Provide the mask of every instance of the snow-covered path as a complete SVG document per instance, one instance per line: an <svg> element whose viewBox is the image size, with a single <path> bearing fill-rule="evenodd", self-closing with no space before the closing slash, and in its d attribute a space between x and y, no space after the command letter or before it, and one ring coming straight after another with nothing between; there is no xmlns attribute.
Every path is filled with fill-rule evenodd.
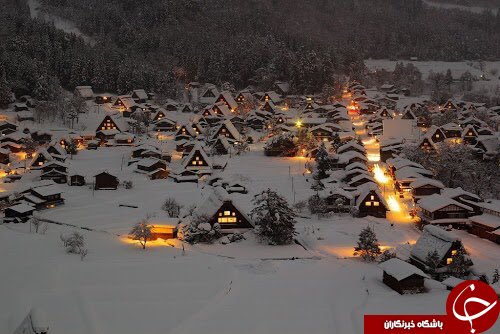
<svg viewBox="0 0 500 334"><path fill-rule="evenodd" d="M85 42L91 45L95 45L95 40L92 38L82 33L76 26L73 22L67 20L55 15L43 12L40 9L40 3L36 0L27 0L28 5L30 10L30 14L32 18L38 18L47 22L53 23L56 28L64 31L71 34L74 34L83 38Z"/></svg>

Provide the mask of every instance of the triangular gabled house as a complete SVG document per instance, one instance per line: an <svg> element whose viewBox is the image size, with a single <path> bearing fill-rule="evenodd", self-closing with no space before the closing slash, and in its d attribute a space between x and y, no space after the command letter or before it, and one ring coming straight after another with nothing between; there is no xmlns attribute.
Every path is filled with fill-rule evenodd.
<svg viewBox="0 0 500 334"><path fill-rule="evenodd" d="M269 101L273 102L275 105L278 104L282 101L281 97L274 91L267 91L269 92L265 92L261 99L262 102Z"/></svg>
<svg viewBox="0 0 500 334"><path fill-rule="evenodd" d="M238 106L238 104L237 103L229 91L225 91L221 92L215 102L216 104L221 102L225 104L231 112L235 112Z"/></svg>
<svg viewBox="0 0 500 334"><path fill-rule="evenodd" d="M184 124L180 126L175 135L175 140L181 140L185 139L196 138L197 135L192 126Z"/></svg>
<svg viewBox="0 0 500 334"><path fill-rule="evenodd" d="M211 150L212 154L221 155L226 155L230 153L231 145L225 136L218 136L214 143L212 145Z"/></svg>
<svg viewBox="0 0 500 334"><path fill-rule="evenodd" d="M166 117L166 111L161 108L156 111L156 112L152 114L152 122L160 120Z"/></svg>
<svg viewBox="0 0 500 334"><path fill-rule="evenodd" d="M426 134L426 137L429 137L435 143L441 142L445 140L446 138L446 136L444 132L441 128L438 127L433 125L429 129Z"/></svg>
<svg viewBox="0 0 500 334"><path fill-rule="evenodd" d="M144 89L138 89L133 91L131 95L131 96L137 104L138 103L145 103L148 99L148 95Z"/></svg>
<svg viewBox="0 0 500 334"><path fill-rule="evenodd" d="M445 104L442 109L445 111L448 110L452 110L457 111L458 109L457 105L453 102L450 100L448 100Z"/></svg>
<svg viewBox="0 0 500 334"><path fill-rule="evenodd" d="M232 123L230 120L226 120L219 125L212 139L214 139L220 136L224 136L225 137L230 141L240 141L241 139L241 135L234 125Z"/></svg>
<svg viewBox="0 0 500 334"><path fill-rule="evenodd" d="M407 109L403 114L401 117L401 119L416 120L417 118L411 109Z"/></svg>
<svg viewBox="0 0 500 334"><path fill-rule="evenodd" d="M370 182L364 185L359 187L356 196L356 206L359 211L359 217L372 216L382 218L386 218L386 213L389 209L387 204L376 184Z"/></svg>
<svg viewBox="0 0 500 334"><path fill-rule="evenodd" d="M187 170L196 171L206 171L211 172L212 166L212 162L208 155L203 148L198 142L188 155L183 159L182 165L183 169Z"/></svg>
<svg viewBox="0 0 500 334"><path fill-rule="evenodd" d="M421 149L428 152L437 150L437 146L434 142L430 137L425 136L422 140L419 145L420 149Z"/></svg>
<svg viewBox="0 0 500 334"><path fill-rule="evenodd" d="M245 212L230 196L222 187L217 187L209 193L205 195L203 200L197 206L194 211L192 216L207 217L207 221L210 225L219 224L223 233L243 232L243 231L254 227L253 223L249 217Z"/></svg>
<svg viewBox="0 0 500 334"><path fill-rule="evenodd" d="M199 101L200 103L205 105L214 103L219 93L215 85L209 84L208 84L203 92L200 96Z"/></svg>
<svg viewBox="0 0 500 334"><path fill-rule="evenodd" d="M261 108L261 110L263 110L272 114L276 113L277 108L271 100L266 100Z"/></svg>
<svg viewBox="0 0 500 334"><path fill-rule="evenodd" d="M468 144L475 145L477 141L478 135L477 131L473 125L467 125L463 131L462 134L462 139L464 143Z"/></svg>

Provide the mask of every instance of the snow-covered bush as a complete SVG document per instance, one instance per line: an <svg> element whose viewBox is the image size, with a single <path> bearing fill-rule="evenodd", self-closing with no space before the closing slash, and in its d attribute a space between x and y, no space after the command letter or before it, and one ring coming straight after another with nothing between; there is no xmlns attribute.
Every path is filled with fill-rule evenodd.
<svg viewBox="0 0 500 334"><path fill-rule="evenodd" d="M193 216L189 222L184 223L180 224L178 231L178 239L185 241L191 244L202 243L213 243L217 239L219 239L222 235L220 225L217 223L213 224L213 226L209 223L210 217L203 215Z"/></svg>
<svg viewBox="0 0 500 334"><path fill-rule="evenodd" d="M245 239L244 235L239 233L235 233L233 234L229 234L221 238L219 241L222 244L227 244L240 241Z"/></svg>
<svg viewBox="0 0 500 334"><path fill-rule="evenodd" d="M299 201L294 204L293 207L294 208L296 212L302 213L305 208L306 208L308 204L307 202L303 200L304 201Z"/></svg>
<svg viewBox="0 0 500 334"><path fill-rule="evenodd" d="M388 249L383 251L379 258L379 262L384 262L389 260L393 258L396 258L396 253L392 250L391 250Z"/></svg>
<svg viewBox="0 0 500 334"><path fill-rule="evenodd" d="M178 217L180 213L182 206L177 202L175 198L171 197L167 198L162 206L162 209L167 212L167 214L171 217Z"/></svg>
<svg viewBox="0 0 500 334"><path fill-rule="evenodd" d="M355 250L354 255L359 256L364 260L369 262L374 261L381 252L377 238L375 232L369 227L364 228L359 235L359 239L357 245L354 249Z"/></svg>
<svg viewBox="0 0 500 334"><path fill-rule="evenodd" d="M281 196L271 189L267 189L256 196L253 202L255 206L251 213L252 216L256 224L255 232L263 239L267 240L269 244L275 245L290 244L293 240L295 233L295 221L294 219L296 215L293 209L289 207L287 201Z"/></svg>
<svg viewBox="0 0 500 334"><path fill-rule="evenodd" d="M123 181L123 185L125 189L132 189L133 187L133 182L130 180L125 180L127 181Z"/></svg>
<svg viewBox="0 0 500 334"><path fill-rule="evenodd" d="M85 243L84 236L78 232L74 232L68 236L60 235L60 238L62 241L67 253L76 254L80 254L84 249L85 251Z"/></svg>

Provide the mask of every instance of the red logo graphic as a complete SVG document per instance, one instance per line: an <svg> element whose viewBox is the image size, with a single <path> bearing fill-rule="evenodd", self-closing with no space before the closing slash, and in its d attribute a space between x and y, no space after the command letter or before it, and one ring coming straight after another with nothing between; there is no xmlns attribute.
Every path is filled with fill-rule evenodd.
<svg viewBox="0 0 500 334"><path fill-rule="evenodd" d="M479 281L465 281L456 286L451 292L448 297L446 306L447 314L453 328L459 330L459 333L467 333L478 334L484 332L493 326L498 318L500 310L500 306L498 302L498 297L494 290L486 283Z"/></svg>

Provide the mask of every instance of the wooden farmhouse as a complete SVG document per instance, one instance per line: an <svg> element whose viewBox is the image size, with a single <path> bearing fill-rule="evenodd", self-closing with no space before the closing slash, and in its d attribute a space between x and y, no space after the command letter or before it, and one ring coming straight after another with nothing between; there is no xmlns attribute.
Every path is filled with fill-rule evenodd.
<svg viewBox="0 0 500 334"><path fill-rule="evenodd" d="M212 140L216 139L217 137L222 136L226 137L227 140L231 142L236 142L241 140L241 136L239 132L230 120L226 120L220 124L212 137Z"/></svg>
<svg viewBox="0 0 500 334"><path fill-rule="evenodd" d="M86 100L92 100L94 97L94 93L91 86L76 86L74 91L74 95L78 97L82 98Z"/></svg>
<svg viewBox="0 0 500 334"><path fill-rule="evenodd" d="M433 194L435 195L426 196L420 199L418 203L419 212L419 216L424 223L440 224L457 226L464 225L467 221L467 219L474 211L472 207L459 202L446 196L439 194Z"/></svg>
<svg viewBox="0 0 500 334"><path fill-rule="evenodd" d="M115 190L118 188L119 182L118 178L115 176L105 171L102 172L94 176L94 189L97 190Z"/></svg>
<svg viewBox="0 0 500 334"><path fill-rule="evenodd" d="M372 185L372 183L368 183L368 185L362 186L358 191L356 195L356 206L359 211L359 216L361 217L372 216L381 218L385 218L387 211L389 211L387 203L378 189L376 185Z"/></svg>
<svg viewBox="0 0 500 334"><path fill-rule="evenodd" d="M231 199L226 191L220 187L217 187L210 193L206 197L196 208L194 212L194 216L204 216L209 217L207 223L211 223L212 227L215 223L219 224L223 233L232 233L239 231L250 229L254 227L253 223L243 210Z"/></svg>
<svg viewBox="0 0 500 334"><path fill-rule="evenodd" d="M435 143L441 142L445 140L446 138L446 136L444 132L441 128L434 126L433 126L427 131L426 136L429 136L431 140Z"/></svg>
<svg viewBox="0 0 500 334"><path fill-rule="evenodd" d="M29 189L22 192L22 199L27 202L31 205L35 207L36 210L41 210L55 207L56 206L64 204L64 200L62 197L62 193L58 186L52 184L52 185L39 186L33 187Z"/></svg>
<svg viewBox="0 0 500 334"><path fill-rule="evenodd" d="M216 104L221 102L225 104L230 111L233 112L238 108L238 104L237 103L229 91L225 91L221 92L215 101Z"/></svg>
<svg viewBox="0 0 500 334"><path fill-rule="evenodd" d="M211 173L212 167L212 162L207 154L200 144L197 143L188 155L183 159L182 165L183 169L205 173Z"/></svg>
<svg viewBox="0 0 500 334"><path fill-rule="evenodd" d="M379 266L383 271L383 283L399 293L400 294L410 294L421 293L425 291L424 282L425 279L429 279L430 277L418 268L404 261L397 258L393 258L379 264Z"/></svg>
<svg viewBox="0 0 500 334"><path fill-rule="evenodd" d="M463 246L461 240L452 235L451 233L444 230L437 226L431 225L426 225L422 234L413 247L410 254L410 262L422 270L427 271L432 264L428 262L428 255L436 251L438 260L437 269L442 272L446 272L447 267L453 263L453 257ZM469 265L472 265L472 261L468 260ZM440 270L438 269L444 268L444 270Z"/></svg>
<svg viewBox="0 0 500 334"><path fill-rule="evenodd" d="M8 207L4 210L4 216L3 223L24 223L28 221L32 216L35 209L33 206L24 203L21 203Z"/></svg>
<svg viewBox="0 0 500 334"><path fill-rule="evenodd" d="M444 189L444 185L439 181L431 178L421 177L423 178L418 178L414 181L410 183L411 192L414 202L418 202L423 197L435 194L439 194L442 189Z"/></svg>

